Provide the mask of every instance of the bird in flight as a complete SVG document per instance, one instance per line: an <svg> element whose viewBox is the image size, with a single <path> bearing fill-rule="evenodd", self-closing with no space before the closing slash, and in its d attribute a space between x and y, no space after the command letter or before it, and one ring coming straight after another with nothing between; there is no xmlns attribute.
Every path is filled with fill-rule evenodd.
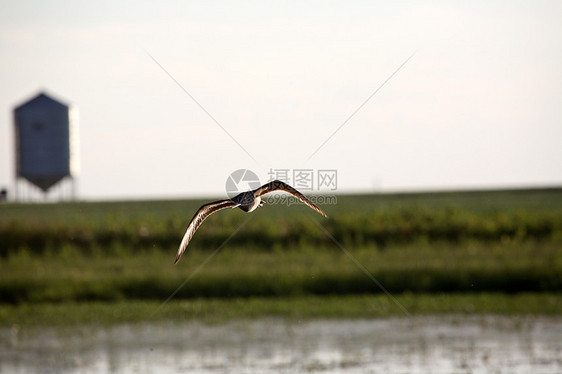
<svg viewBox="0 0 562 374"><path fill-rule="evenodd" d="M292 195L311 208L325 217L328 217L322 210L294 188L283 182L278 180L274 180L254 190L243 192L235 196L231 199L220 200L206 204L200 207L193 217L189 224L179 247L175 261L176 264L185 251L192 237L203 221L211 214L223 209L237 207L246 212L251 212L265 204L261 197L266 194L277 190L284 191Z"/></svg>

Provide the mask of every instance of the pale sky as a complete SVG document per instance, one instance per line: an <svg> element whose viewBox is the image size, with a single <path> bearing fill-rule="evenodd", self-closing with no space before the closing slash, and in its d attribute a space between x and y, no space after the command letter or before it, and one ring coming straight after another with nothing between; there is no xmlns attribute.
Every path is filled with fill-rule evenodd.
<svg viewBox="0 0 562 374"><path fill-rule="evenodd" d="M419 2L323 1L254 2L120 1L5 1L0 16L0 187L14 188L14 155L12 109L42 90L79 108L81 170L78 182L81 199L160 198L225 195L225 181L232 171L248 167L266 182L269 169L337 169L339 192L420 190L562 185L562 1L435 1ZM413 57L308 161L309 156L413 53ZM240 144L241 148L147 55L152 55L220 124Z"/></svg>

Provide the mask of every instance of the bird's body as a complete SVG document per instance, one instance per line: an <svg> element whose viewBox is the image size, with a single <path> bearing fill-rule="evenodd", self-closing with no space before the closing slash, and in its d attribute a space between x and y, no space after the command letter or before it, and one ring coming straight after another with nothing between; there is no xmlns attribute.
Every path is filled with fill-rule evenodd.
<svg viewBox="0 0 562 374"><path fill-rule="evenodd" d="M231 199L233 201L237 203L239 208L246 212L251 212L264 204L260 196L254 196L253 191L248 191L239 194Z"/></svg>
<svg viewBox="0 0 562 374"><path fill-rule="evenodd" d="M228 208L233 208L237 207L246 212L252 212L265 203L261 198L262 195L278 190L286 192L292 195L319 213L326 217L328 217L323 211L295 189L283 182L276 180L264 185L252 191L248 191L241 193L230 199L221 200L206 204L200 207L190 222L178 250L175 262L176 264L185 251L189 243L195 232L201 224L208 216L217 211Z"/></svg>

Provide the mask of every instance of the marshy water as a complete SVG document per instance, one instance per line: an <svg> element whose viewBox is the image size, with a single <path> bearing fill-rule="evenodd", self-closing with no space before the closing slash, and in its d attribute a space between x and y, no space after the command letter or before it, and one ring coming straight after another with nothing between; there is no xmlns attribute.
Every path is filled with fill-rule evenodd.
<svg viewBox="0 0 562 374"><path fill-rule="evenodd" d="M206 324L199 322L183 322L128 324L108 327L88 326L57 328L21 328L17 326L0 330L0 373L273 373L299 373L304 372L339 373L562 373L562 319L558 317L521 317L448 315L362 320L316 320L299 321L269 318L250 321L234 321L218 324Z"/></svg>

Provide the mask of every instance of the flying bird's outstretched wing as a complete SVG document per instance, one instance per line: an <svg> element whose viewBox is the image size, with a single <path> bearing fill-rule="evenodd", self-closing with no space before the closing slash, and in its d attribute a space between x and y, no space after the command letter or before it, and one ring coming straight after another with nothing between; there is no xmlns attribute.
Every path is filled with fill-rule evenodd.
<svg viewBox="0 0 562 374"><path fill-rule="evenodd" d="M176 258L174 263L177 263L182 255L185 251L189 243L195 232L201 224L208 216L217 211L227 208L231 207L232 208L238 206L239 204L229 199L225 200L222 200L206 204L200 207L190 222L188 226L185 234L182 240L178 250Z"/></svg>
<svg viewBox="0 0 562 374"><path fill-rule="evenodd" d="M258 197L263 195L277 190L281 190L286 192L294 196L302 202L317 212L321 214L325 217L328 217L322 210L297 190L287 184L279 180L275 180L264 185L253 191L254 196Z"/></svg>

